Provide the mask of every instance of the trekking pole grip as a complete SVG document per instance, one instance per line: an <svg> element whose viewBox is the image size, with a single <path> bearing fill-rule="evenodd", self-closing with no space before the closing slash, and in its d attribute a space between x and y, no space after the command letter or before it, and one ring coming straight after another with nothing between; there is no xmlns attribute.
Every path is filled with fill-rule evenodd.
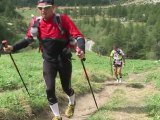
<svg viewBox="0 0 160 120"><path fill-rule="evenodd" d="M6 48L8 44L8 41L7 40L3 40L2 42L2 46L4 46Z"/></svg>

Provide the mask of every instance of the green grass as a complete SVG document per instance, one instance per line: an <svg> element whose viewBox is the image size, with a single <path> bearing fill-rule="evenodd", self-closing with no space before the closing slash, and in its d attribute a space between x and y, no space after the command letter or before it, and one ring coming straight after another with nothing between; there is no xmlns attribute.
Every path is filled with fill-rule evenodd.
<svg viewBox="0 0 160 120"><path fill-rule="evenodd" d="M150 96L146 99L146 103L148 115L152 117L153 119L154 120L159 120L160 118L160 103L159 105L160 98L160 94L155 94Z"/></svg>
<svg viewBox="0 0 160 120"><path fill-rule="evenodd" d="M41 53L36 50L29 50L31 51L14 54L12 54L23 78L32 96L33 97L29 98L14 66L9 56L10 55L2 55L0 59L0 65L1 63L0 70L0 102L1 104L0 109L0 113L2 113L3 120L20 119L24 120L29 119L32 113L37 114L41 111L48 106L45 91L45 85L43 80L42 71L42 63L43 61L41 57ZM107 80L111 77L110 73L110 69L109 58L105 56L98 56L97 54L90 52L86 52L86 60L84 63L92 85L94 91L96 92L102 89L103 82ZM73 68L72 85L75 90L77 95L85 94L90 92L89 86L86 79L81 63L77 56L73 54L73 58L76 60L73 60ZM133 60L127 60L127 64L124 69L124 73L127 75L128 72L138 72L146 70L159 65L159 63L155 64L155 63L151 61ZM57 77L57 83L56 90L60 103L64 102L65 96L61 88L59 77ZM28 106L27 108L24 106ZM131 65L131 67L128 66Z"/></svg>
<svg viewBox="0 0 160 120"><path fill-rule="evenodd" d="M160 97L160 93L158 92L158 93L148 96L146 100L146 104L148 112L149 115L153 117L154 120L159 120L160 118L160 103L159 105ZM160 73L159 69L157 70L155 70L148 74L145 81L146 83L150 83L155 85L157 91L158 91L160 90L160 76L159 72Z"/></svg>
<svg viewBox="0 0 160 120"><path fill-rule="evenodd" d="M154 70L156 68L156 64L158 68L159 65L160 67L160 63L158 63L152 60L126 60L126 65L124 67L123 72L124 76L126 76L130 73L135 73L135 74L139 73L143 71Z"/></svg>
<svg viewBox="0 0 160 120"><path fill-rule="evenodd" d="M158 70L157 69L160 64L154 61L146 60L127 60L127 63L125 67L124 68L124 73L126 78L129 73L138 73L146 71L150 71L150 75L149 73L145 81L154 83L157 88L157 91L160 87L159 80L160 76L159 73L160 71ZM111 112L119 107L124 104L124 101L126 101L126 97L125 99L124 96L125 93L119 89L117 89L113 94L112 98L108 101L107 101L106 105L105 105L99 110L94 114L87 119L88 120L98 120L96 119L105 120L113 120L112 117ZM145 103L146 109L148 113L149 116L152 117L153 120L159 120L160 118L160 103L159 105L160 98L160 94L155 94L153 95L149 95L146 99ZM144 87L141 83L129 83L131 84L127 84L126 88L127 87L139 88L140 89Z"/></svg>
<svg viewBox="0 0 160 120"><path fill-rule="evenodd" d="M157 88L160 89L160 79L159 81L160 77L159 70L155 70L153 71L147 75L146 79L145 80L146 84L147 83L151 82L154 83Z"/></svg>
<svg viewBox="0 0 160 120"><path fill-rule="evenodd" d="M41 57L41 53L38 53L37 50L29 50L31 51L14 54L12 54L15 61L24 80L30 93L32 96L30 99L27 94L20 78L11 60L9 55L2 55L0 62L1 66L0 67L0 99L1 105L0 110L3 114L3 116L4 120L17 119L22 119L24 120L29 118L30 116L29 114L22 103L22 99L19 98L23 98L23 101L28 101L26 102L30 109L32 113L36 114L43 110L43 109L47 107L47 101L45 91L45 85L43 80L42 71L42 63L43 61ZM108 78L107 75L108 75L107 70L104 69L106 65L102 65L102 63L108 63L106 62L105 61L105 57L98 62L94 63L93 57L96 54L92 53L91 54L87 53L87 59L84 63L86 68L92 84L93 88L95 91L99 91L102 87L102 83ZM90 91L80 60L76 57L78 56L72 55L76 59L74 60L73 61L73 68L72 85L75 90L77 95L84 94L90 92ZM57 77L57 81L56 91L58 96L60 100L58 101L64 101L61 99L64 99L64 94L61 88L59 77ZM11 118L7 118L6 114L10 114ZM96 69L100 72L95 71L97 65L101 66ZM94 80L94 78L90 76L94 76L98 79Z"/></svg>

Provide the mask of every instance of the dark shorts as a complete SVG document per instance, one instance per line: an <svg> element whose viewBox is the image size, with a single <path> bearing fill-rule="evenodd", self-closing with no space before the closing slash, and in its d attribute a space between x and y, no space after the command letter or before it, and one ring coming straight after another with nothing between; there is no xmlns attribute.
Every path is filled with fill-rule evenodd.
<svg viewBox="0 0 160 120"><path fill-rule="evenodd" d="M115 67L122 67L122 61L120 60L114 60L113 65Z"/></svg>

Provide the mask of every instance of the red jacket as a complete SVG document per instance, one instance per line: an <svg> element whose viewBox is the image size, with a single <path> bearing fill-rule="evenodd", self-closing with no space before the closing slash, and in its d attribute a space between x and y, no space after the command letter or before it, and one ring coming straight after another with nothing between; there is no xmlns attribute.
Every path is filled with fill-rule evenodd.
<svg viewBox="0 0 160 120"><path fill-rule="evenodd" d="M46 38L57 39L65 39L68 37L64 34L63 36L61 33L60 29L58 27L57 23L54 22L54 18L53 20L55 14L52 15L54 16L52 16L47 20L49 21L46 21L43 19L40 20L39 31L39 38L42 40ZM74 38L80 37L84 38L84 37L80 31L78 29L71 19L67 16L67 15L63 14L61 16L61 24L64 29L68 31L67 32L71 35L70 36ZM33 24L36 18L33 18L31 21L31 22L26 35L27 38L31 38L32 37L30 31L31 27Z"/></svg>
<svg viewBox="0 0 160 120"><path fill-rule="evenodd" d="M13 46L14 48L13 50L15 51L23 48L28 46L33 40L33 36L32 35L33 33L36 37L37 35L36 33L38 33L38 39L40 40L40 43L43 50L42 55L44 59L49 61L53 61L57 60L59 55L62 56L69 56L66 54L71 54L69 53L68 53L66 48L70 47L69 44L70 40L69 42L68 33L72 38L76 39L78 48L79 48L84 51L85 49L85 41L84 37L72 21L68 16L63 14L63 15L60 16L61 21L60 25L61 23L62 28L66 31L65 34L62 34L58 24L54 18L56 18L55 14L52 15L47 21L42 18L38 20L40 20L38 23L40 24L36 27L36 31L38 26L38 32L33 32L33 26L35 26L35 21L37 21L37 18L34 17L31 21L25 38L22 42L18 43ZM32 34L31 33L32 30Z"/></svg>

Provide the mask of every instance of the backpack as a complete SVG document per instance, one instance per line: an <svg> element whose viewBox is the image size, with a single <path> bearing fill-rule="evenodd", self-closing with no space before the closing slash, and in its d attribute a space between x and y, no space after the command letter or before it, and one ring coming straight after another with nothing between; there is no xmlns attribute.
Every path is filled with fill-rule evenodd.
<svg viewBox="0 0 160 120"><path fill-rule="evenodd" d="M116 59L123 60L121 59L123 58L119 59L119 56L123 56L123 55L120 49L116 49L118 50L114 50L113 57L114 61Z"/></svg>
<svg viewBox="0 0 160 120"><path fill-rule="evenodd" d="M38 37L38 29L40 22L42 19L42 17L37 17L32 26L31 27L31 31L30 29L31 35L34 37L32 38L37 37ZM53 21L55 21L57 23L58 27L61 32L62 36L65 32L66 34L66 29L65 31L61 23L61 15L59 14L55 14L54 18L53 16ZM69 37L69 36L70 35L66 36Z"/></svg>
<svg viewBox="0 0 160 120"><path fill-rule="evenodd" d="M57 23L58 27L61 32L62 35L66 33L68 34L65 35L67 35L69 47L70 45L72 50L74 47L72 47L76 44L75 43L76 40L70 37L71 36L66 32L68 31L64 29L61 23L62 23L61 19L61 15L57 13L56 13L54 17L53 16L53 21L55 21ZM40 22L42 19L42 17L40 17L36 18L36 19L31 27L31 30L30 31L33 38L38 38L40 40L38 36L38 29ZM42 51L42 48L39 41L39 51Z"/></svg>
<svg viewBox="0 0 160 120"><path fill-rule="evenodd" d="M119 49L115 50L118 55L122 55L121 51L122 50Z"/></svg>

